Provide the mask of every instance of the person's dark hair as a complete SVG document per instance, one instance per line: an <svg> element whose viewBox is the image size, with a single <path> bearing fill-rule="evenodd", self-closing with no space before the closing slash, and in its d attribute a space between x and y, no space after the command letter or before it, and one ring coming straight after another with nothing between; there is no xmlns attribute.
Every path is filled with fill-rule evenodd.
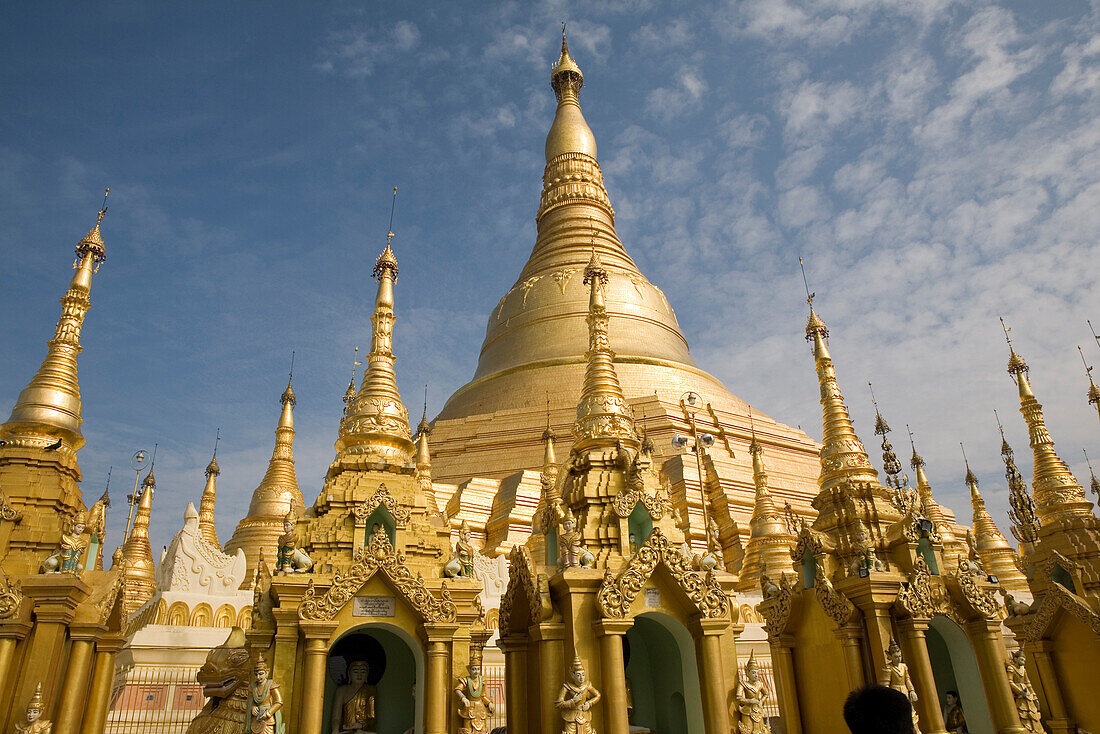
<svg viewBox="0 0 1100 734"><path fill-rule="evenodd" d="M914 734L911 703L903 693L888 687L879 685L869 685L854 690L844 703L843 716L852 734Z"/></svg>
<svg viewBox="0 0 1100 734"><path fill-rule="evenodd" d="M947 690L945 695L950 695L954 697L958 703L959 701L960 703L959 693L955 690Z"/></svg>

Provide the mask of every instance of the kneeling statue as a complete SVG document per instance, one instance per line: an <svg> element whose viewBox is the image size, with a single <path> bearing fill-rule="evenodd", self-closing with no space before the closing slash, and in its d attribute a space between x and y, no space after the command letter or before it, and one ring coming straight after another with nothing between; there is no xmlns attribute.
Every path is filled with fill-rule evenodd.
<svg viewBox="0 0 1100 734"><path fill-rule="evenodd" d="M332 734L374 734L377 729L375 687L366 683L369 673L369 664L365 661L360 660L351 662L348 668L349 683L337 688L333 699L332 720Z"/></svg>

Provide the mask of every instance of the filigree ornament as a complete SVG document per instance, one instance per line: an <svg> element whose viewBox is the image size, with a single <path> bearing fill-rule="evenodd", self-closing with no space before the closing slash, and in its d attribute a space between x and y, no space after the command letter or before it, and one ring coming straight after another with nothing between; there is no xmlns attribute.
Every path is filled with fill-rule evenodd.
<svg viewBox="0 0 1100 734"><path fill-rule="evenodd" d="M543 620L543 604L538 587L539 578L535 574L534 565L526 548L520 545L514 545L509 557L509 579L505 593L500 602L498 618L501 632L503 633L511 629L513 609L516 604L528 604L531 624L535 624Z"/></svg>
<svg viewBox="0 0 1100 734"><path fill-rule="evenodd" d="M823 564L818 564L816 570L815 584L814 589L816 597L828 616L834 620L838 626L844 626L853 620L857 615L858 609L843 593L836 590L825 572Z"/></svg>
<svg viewBox="0 0 1100 734"><path fill-rule="evenodd" d="M958 584L967 603L977 612L986 618L991 619L1000 616L1000 607L995 594L979 586L967 560L961 556L958 560L958 568L956 573L951 576Z"/></svg>
<svg viewBox="0 0 1100 734"><path fill-rule="evenodd" d="M761 585L764 599L755 609L764 620L765 629L769 636L773 638L779 636L785 631L790 618L793 607L794 589L794 577L785 574L781 575L778 584L772 582L765 572L761 577Z"/></svg>
<svg viewBox="0 0 1100 734"><path fill-rule="evenodd" d="M395 550L384 533L378 532L372 536L367 546L357 549L353 557L353 564L346 574L338 574L334 577L333 584L323 596L318 596L311 582L299 606L298 615L301 620L331 620L377 571L382 571L395 588L427 622L453 622L457 616L457 608L445 587L438 598L427 587L422 577L418 575L414 576L405 563L405 555Z"/></svg>
<svg viewBox="0 0 1100 734"><path fill-rule="evenodd" d="M690 559L671 543L658 527L654 529L617 578L608 570L597 596L597 602L603 617L622 618L629 616L632 603L659 564L663 564L703 618L720 618L730 613L730 599L718 583L712 571L702 573L693 571Z"/></svg>
<svg viewBox="0 0 1100 734"><path fill-rule="evenodd" d="M23 599L23 595L20 590L18 584L7 578L2 578L0 581L0 619L7 619L13 617L17 612Z"/></svg>
<svg viewBox="0 0 1100 734"><path fill-rule="evenodd" d="M1100 615L1095 611L1080 597L1072 593L1058 583L1052 583L1043 593L1042 597L1031 605L1032 614L1023 627L1013 627L1018 639L1027 642L1037 642L1045 637L1055 616L1060 610L1077 618L1096 635L1100 635Z"/></svg>
<svg viewBox="0 0 1100 734"><path fill-rule="evenodd" d="M106 623L116 603L122 594L124 578L120 572L116 577L107 591L95 605L96 617L100 624ZM3 617L2 612L0 612L0 617Z"/></svg>
<svg viewBox="0 0 1100 734"><path fill-rule="evenodd" d="M792 559L800 562L807 553L816 558L827 552L825 535L812 528L804 522L801 522L796 543L790 552Z"/></svg>
<svg viewBox="0 0 1100 734"><path fill-rule="evenodd" d="M913 618L928 619L938 613L956 617L952 610L945 590L939 584L933 584L930 570L923 557L917 555L914 564L914 570L909 576L909 580L897 596L896 603L898 608Z"/></svg>
<svg viewBox="0 0 1100 734"><path fill-rule="evenodd" d="M562 295L564 296L569 281L580 268L563 268L554 272L552 276L558 285Z"/></svg>
<svg viewBox="0 0 1100 734"><path fill-rule="evenodd" d="M353 508L352 513L358 522L364 522L379 505L384 506L393 518L397 527L404 528L409 521L411 515L409 509L402 507L389 491L385 484L380 484L377 490L366 500Z"/></svg>
<svg viewBox="0 0 1100 734"><path fill-rule="evenodd" d="M22 513L17 510L8 503L6 496L0 491L0 521L19 522L22 518Z"/></svg>
<svg viewBox="0 0 1100 734"><path fill-rule="evenodd" d="M541 280L542 276L532 276L521 283L522 295L522 305L525 307L528 295L531 290L538 281Z"/></svg>

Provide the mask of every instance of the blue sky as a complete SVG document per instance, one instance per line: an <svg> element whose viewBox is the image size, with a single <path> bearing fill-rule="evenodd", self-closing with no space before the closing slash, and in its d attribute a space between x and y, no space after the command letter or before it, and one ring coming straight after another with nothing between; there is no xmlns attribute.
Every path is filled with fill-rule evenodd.
<svg viewBox="0 0 1100 734"><path fill-rule="evenodd" d="M331 456L354 344L369 345L370 269L385 240L392 186L399 185L394 244L400 264L395 337L400 387L414 415L427 382L431 412L472 375L488 313L516 278L533 244L544 138L554 111L547 71L557 55L559 22L568 19L572 50L586 77L581 104L596 135L620 235L642 270L667 293L700 364L761 410L819 436L821 419L811 357L801 337L806 313L797 256L805 257L820 313L829 322L839 378L865 443L878 463L867 379L907 456L904 423L912 425L940 500L969 520L959 441L964 441L996 520L1007 533L1005 490L993 409L998 408L1026 475L1031 462L997 314L1010 323L1061 454L1087 484L1081 447L1100 455L1100 435L1076 346L1100 363L1084 320L1100 323L1100 3L1008 3L874 0L754 1L735 3L490 3L7 4L0 27L0 306L0 409L6 412L41 360L70 271L72 247L93 222L105 184L113 189L104 231L109 257L95 279L80 361L87 445L80 455L87 498L98 497L109 465L115 465L113 528L124 523L129 453L159 443L152 543L159 548L181 524L185 502L198 500L216 428L222 427L219 532L227 540L264 471L292 349L296 351L298 476L307 500L315 496Z"/></svg>

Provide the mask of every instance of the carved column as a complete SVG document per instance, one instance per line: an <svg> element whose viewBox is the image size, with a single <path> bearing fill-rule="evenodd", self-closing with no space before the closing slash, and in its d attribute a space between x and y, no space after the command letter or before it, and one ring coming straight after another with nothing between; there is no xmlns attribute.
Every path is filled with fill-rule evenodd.
<svg viewBox="0 0 1100 734"><path fill-rule="evenodd" d="M857 623L838 628L835 633L841 644L843 649L846 670L850 689L853 690L867 684L866 669L863 659L862 644L864 629Z"/></svg>
<svg viewBox="0 0 1100 734"><path fill-rule="evenodd" d="M451 694L450 665L450 654L451 642L458 625L433 625L424 627L424 632L427 639L427 655L424 698L424 714L423 718L425 734L448 734L448 713Z"/></svg>
<svg viewBox="0 0 1100 734"><path fill-rule="evenodd" d="M725 680L722 663L721 638L731 622L727 619L706 619L700 618L692 624L691 631L695 640L697 661L699 672L705 730L706 734L727 734L729 727L728 715L726 711Z"/></svg>
<svg viewBox="0 0 1100 734"><path fill-rule="evenodd" d="M966 628L974 648L986 697L997 734L1025 734L1026 730L1022 727L1007 676L1004 641L1000 631L999 619L978 619L967 623Z"/></svg>
<svg viewBox="0 0 1100 734"><path fill-rule="evenodd" d="M771 651L773 675L780 712L786 734L802 734L801 718L797 698L798 694L794 668L792 649L794 645L793 635L781 635L777 637L769 635L769 642Z"/></svg>
<svg viewBox="0 0 1100 734"><path fill-rule="evenodd" d="M1045 700L1046 706L1044 721L1053 734L1072 734L1077 728L1072 724L1053 661L1054 643L1048 640L1037 640L1026 645L1026 650L1032 654L1041 687L1040 697Z"/></svg>
<svg viewBox="0 0 1100 734"><path fill-rule="evenodd" d="M114 681L116 655L126 645L126 639L116 633L104 636L97 642L96 647L94 667L87 705L79 734L104 734Z"/></svg>
<svg viewBox="0 0 1100 734"><path fill-rule="evenodd" d="M302 685L302 693L300 697L298 726L295 734L321 734L323 719L324 695L327 657L329 648L329 639L338 626L336 622L302 620L299 625L304 641Z"/></svg>
<svg viewBox="0 0 1100 734"><path fill-rule="evenodd" d="M946 734L945 726L934 680L925 635L928 625L928 620L910 619L899 622L900 642L904 652L904 659L908 666L910 676L918 697L916 706L923 734Z"/></svg>
<svg viewBox="0 0 1100 734"><path fill-rule="evenodd" d="M504 654L505 660L506 723L508 732L528 732L527 665L527 653L528 641L525 635L512 633L498 638L497 644Z"/></svg>
<svg viewBox="0 0 1100 734"><path fill-rule="evenodd" d="M565 657L565 625L557 622L543 622L530 629L531 638L538 646L539 679L537 686L539 693L539 721L544 732L554 732L561 727L561 717L555 702L567 664ZM537 685L531 685L532 690Z"/></svg>
<svg viewBox="0 0 1100 734"><path fill-rule="evenodd" d="M593 626L599 640L602 681L602 692L604 696L605 725L609 733L629 732L628 706L623 649L623 637L633 625L633 619L602 619L596 621Z"/></svg>
<svg viewBox="0 0 1100 734"><path fill-rule="evenodd" d="M21 641L25 639L32 629L29 620L18 622L7 621L0 628L0 724L4 721L7 715L9 707L13 704L15 696L13 686L18 680L18 670L15 662L16 652Z"/></svg>
<svg viewBox="0 0 1100 734"><path fill-rule="evenodd" d="M66 669L59 697L59 703L56 710L53 730L54 734L76 734L86 707L86 697L96 641L106 631L102 625L74 624L70 628L70 645L68 665Z"/></svg>

